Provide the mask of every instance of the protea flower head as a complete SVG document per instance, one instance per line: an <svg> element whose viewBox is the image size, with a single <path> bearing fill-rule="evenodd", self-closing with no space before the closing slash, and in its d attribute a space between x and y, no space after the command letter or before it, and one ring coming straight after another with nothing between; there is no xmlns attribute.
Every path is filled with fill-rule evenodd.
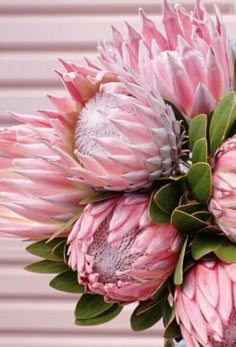
<svg viewBox="0 0 236 347"><path fill-rule="evenodd" d="M236 336L236 263L228 264L214 259L213 261L200 263L195 266L187 273L182 286L177 288L175 295L176 313L177 322L180 326L181 331L187 347L230 347L235 346Z"/></svg>
<svg viewBox="0 0 236 347"><path fill-rule="evenodd" d="M79 282L84 284L87 291L104 295L106 300L122 303L126 303L138 300L144 300L151 296L155 291L172 272L176 266L182 241L180 234L171 224L165 224L159 225L152 222L148 215L148 203L149 199L147 195L132 193L105 201L87 205L82 215L75 225L68 238L69 246L69 263L73 270L78 270Z"/></svg>
<svg viewBox="0 0 236 347"><path fill-rule="evenodd" d="M234 136L223 143L223 144L217 151L215 155L214 162L213 174L212 195L209 206L209 210L211 211L215 218L215 220L220 229L233 241L236 242L236 190L236 143L236 136Z"/></svg>
<svg viewBox="0 0 236 347"><path fill-rule="evenodd" d="M69 228L64 229L64 224L76 215L80 210L79 204L81 200L91 194L91 190L87 187L72 181L70 168L77 164L73 154L72 140L68 134L69 122L73 120L73 111L66 99L53 99L61 108L61 113L52 112L50 120L41 116L27 116L15 115L19 120L23 120L27 125L14 126L0 131L0 235L9 236L16 236L31 239L39 239L51 235L60 230L69 233ZM69 112L68 123L64 116L64 112Z"/></svg>
<svg viewBox="0 0 236 347"><path fill-rule="evenodd" d="M133 69L147 80L150 85L154 85L159 89L161 96L175 104L186 116L191 118L200 113L208 113L213 110L223 95L233 88L234 73L233 68L233 55L221 16L217 8L215 9L216 24L203 7L200 0L196 0L195 10L191 14L179 4L174 8L165 0L163 10L164 35L159 31L152 20L141 10L142 29L140 33L128 25L128 36L126 40L117 29L113 29L113 42L102 43L99 48L102 61L109 68L115 65L118 72L127 78L126 71Z"/></svg>
<svg viewBox="0 0 236 347"><path fill-rule="evenodd" d="M118 191L136 190L148 187L157 177L170 175L175 171L181 147L180 124L175 118L172 108L164 103L158 92L151 89L146 81L131 71L126 75L133 79L133 84L127 80L119 81L119 77L111 68L109 72L104 71L94 65L90 64L86 67L76 66L70 63L64 63L68 72L62 75L63 80L78 108L77 119L69 131L74 137L74 153L80 165L75 166L73 172L76 177L75 180L89 185L95 188Z"/></svg>

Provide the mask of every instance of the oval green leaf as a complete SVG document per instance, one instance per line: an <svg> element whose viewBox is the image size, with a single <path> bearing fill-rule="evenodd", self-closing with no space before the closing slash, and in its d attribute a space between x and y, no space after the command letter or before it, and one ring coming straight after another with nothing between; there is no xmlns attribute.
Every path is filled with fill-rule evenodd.
<svg viewBox="0 0 236 347"><path fill-rule="evenodd" d="M59 243L53 248L52 252L54 256L58 258L63 260L66 264L67 262L67 251L66 253L67 245L67 239L65 239Z"/></svg>
<svg viewBox="0 0 236 347"><path fill-rule="evenodd" d="M59 262L48 260L43 260L26 266L25 269L32 272L44 274L57 273L61 273L68 270L69 269L67 265L61 262Z"/></svg>
<svg viewBox="0 0 236 347"><path fill-rule="evenodd" d="M180 231L185 232L183 233L191 234L205 227L206 227L206 223L203 221L177 208L172 214L171 218L171 222L174 227Z"/></svg>
<svg viewBox="0 0 236 347"><path fill-rule="evenodd" d="M202 114L198 115L192 119L189 128L189 139L191 148L193 148L196 143L198 140L203 138L206 139L207 135L207 115L205 114Z"/></svg>
<svg viewBox="0 0 236 347"><path fill-rule="evenodd" d="M108 322L115 318L122 311L123 307L117 304L112 304L112 306L107 310L101 314L93 318L87 319L81 319L77 318L75 321L75 324L81 326L93 326L103 324Z"/></svg>
<svg viewBox="0 0 236 347"><path fill-rule="evenodd" d="M209 164L207 163L197 163L193 165L192 165L189 170L187 176L189 186L191 194L196 200L203 204L207 204L208 200L210 199L212 188L212 177L211 168Z"/></svg>
<svg viewBox="0 0 236 347"><path fill-rule="evenodd" d="M192 245L191 252L193 259L198 260L204 256L210 253L215 251L220 245L222 241L222 239L218 237L211 235L198 234L193 240Z"/></svg>
<svg viewBox="0 0 236 347"><path fill-rule="evenodd" d="M144 311L143 313L139 313L140 311L140 305L137 306L133 313L131 317L131 326L134 331L142 331L147 329L153 326L154 325L161 319L162 315L162 308L161 301L157 303L152 307L148 310Z"/></svg>
<svg viewBox="0 0 236 347"><path fill-rule="evenodd" d="M214 252L217 257L223 261L227 263L235 263L236 261L236 244L231 242L228 239L224 238L224 240L221 244Z"/></svg>
<svg viewBox="0 0 236 347"><path fill-rule="evenodd" d="M167 214L171 214L174 209L178 206L178 204L183 192L181 182L177 181L178 182L172 182L167 184L162 187L155 193L154 198L155 201L158 206L163 212Z"/></svg>
<svg viewBox="0 0 236 347"><path fill-rule="evenodd" d="M26 248L27 251L32 254L49 260L62 261L63 261L63 255L62 257L56 254L54 254L53 250L62 242L66 240L65 238L56 238L50 242L47 242L47 239L41 240L31 244Z"/></svg>
<svg viewBox="0 0 236 347"><path fill-rule="evenodd" d="M202 138L198 140L194 145L192 153L192 163L194 164L200 162L207 162L208 156L208 147L207 140L204 138Z"/></svg>
<svg viewBox="0 0 236 347"><path fill-rule="evenodd" d="M171 275L164 281L165 282L161 284L159 288L157 288L156 292L152 295L152 299L155 300L159 301L168 293L168 289L169 285L172 280L172 275Z"/></svg>
<svg viewBox="0 0 236 347"><path fill-rule="evenodd" d="M106 303L104 300L103 296L95 294L83 294L79 300L76 306L75 311L75 317L80 320L93 318L98 316L100 315L109 309L113 306L113 303Z"/></svg>
<svg viewBox="0 0 236 347"><path fill-rule="evenodd" d="M170 318L165 328L164 335L165 338L177 338L182 335L181 334L180 329L176 321L176 310L175 306L174 306L171 313Z"/></svg>
<svg viewBox="0 0 236 347"><path fill-rule="evenodd" d="M209 130L210 146L210 151L213 155L216 150L227 137L228 133L229 133L232 126L236 119L236 99L235 92L230 92L224 96L224 97L220 102L214 112L212 117Z"/></svg>
<svg viewBox="0 0 236 347"><path fill-rule="evenodd" d="M84 291L84 287L78 283L78 278L77 273L71 270L62 273L53 278L50 283L50 286L55 289L58 290L65 292L72 293L83 293Z"/></svg>
<svg viewBox="0 0 236 347"><path fill-rule="evenodd" d="M168 223L170 220L170 215L162 211L157 205L154 199L155 193L156 192L154 192L151 197L149 205L149 215L152 221L156 223L163 224Z"/></svg>
<svg viewBox="0 0 236 347"><path fill-rule="evenodd" d="M202 204L196 203L187 203L189 204L184 204L179 206L178 209L179 210L187 213L188 214L193 214L203 210L203 208L204 208Z"/></svg>

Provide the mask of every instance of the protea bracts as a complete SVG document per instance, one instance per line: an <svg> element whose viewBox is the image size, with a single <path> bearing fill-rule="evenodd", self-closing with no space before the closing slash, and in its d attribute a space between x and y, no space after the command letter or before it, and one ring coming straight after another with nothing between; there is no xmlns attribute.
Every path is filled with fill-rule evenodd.
<svg viewBox="0 0 236 347"><path fill-rule="evenodd" d="M215 220L220 229L233 241L236 242L236 215L235 211L236 207L236 191L235 193L236 185L236 138L235 136L226 140L217 151L215 155L214 161L213 174L212 195L211 200L209 205L209 209L215 217Z"/></svg>
<svg viewBox="0 0 236 347"><path fill-rule="evenodd" d="M85 285L87 291L103 295L107 301L114 301L120 303L126 303L149 298L173 271L177 263L182 240L179 232L170 224L156 224L151 221L148 215L148 205L149 199L148 195L131 193L105 201L87 205L82 215L75 225L68 239L69 243L69 263L73 270L77 270L79 282Z"/></svg>
<svg viewBox="0 0 236 347"><path fill-rule="evenodd" d="M187 274L181 287L177 288L175 295L176 313L177 320L180 326L181 331L187 347L230 347L235 346L236 336L235 325L236 327L236 263L228 264L218 260L213 260L200 263L194 266Z"/></svg>
<svg viewBox="0 0 236 347"><path fill-rule="evenodd" d="M91 194L91 190L86 186L74 182L70 179L71 175L70 168L76 164L73 154L72 148L66 131L68 125L64 124L64 132L60 132L56 133L52 126L52 122L56 127L61 122L66 122L63 117L55 112L54 114L55 119L50 123L46 118L30 116L24 118L30 125L22 125L0 130L0 154L1 154L0 165L0 235L9 236L15 236L32 239L39 239L51 235L60 230L68 233L68 230L64 229L64 224L76 215L82 209L78 206L81 200ZM65 105L63 98L56 101ZM22 117L16 116L19 120Z"/></svg>
<svg viewBox="0 0 236 347"><path fill-rule="evenodd" d="M174 173L178 164L181 148L180 123L175 118L172 108L164 103L158 92L149 87L147 81L140 78L133 72L127 73L131 77L123 82L118 81L119 76L111 71L105 72L94 66L79 67L69 63L64 63L68 71L62 77L67 88L71 94L78 107L78 115L75 125L70 130L74 137L74 153L80 164L75 167L73 171L76 181L84 183L96 188L117 191L132 191L149 187L156 178L162 176L167 176ZM135 79L134 83L129 83L129 79Z"/></svg>
<svg viewBox="0 0 236 347"><path fill-rule="evenodd" d="M163 13L164 35L157 29L153 21L141 9L142 30L140 34L128 24L128 36L127 40L117 29L113 28L113 43L107 42L100 44L99 49L102 61L108 68L113 68L126 79L133 76L127 76L127 71L134 69L138 74L143 76L148 83L155 86L163 97L175 104L186 116L191 118L200 113L208 113L213 110L218 102L228 91L233 89L234 72L233 67L233 55L221 16L217 7L215 11L216 23L210 16L202 5L200 0L197 0L194 11L190 13L178 4L174 9L167 1L164 1Z"/></svg>

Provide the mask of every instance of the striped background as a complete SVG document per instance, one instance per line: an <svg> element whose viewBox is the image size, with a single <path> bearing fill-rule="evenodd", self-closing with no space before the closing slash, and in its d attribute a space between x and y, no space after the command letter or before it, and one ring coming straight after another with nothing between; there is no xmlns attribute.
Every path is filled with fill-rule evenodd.
<svg viewBox="0 0 236 347"><path fill-rule="evenodd" d="M56 59L60 57L78 62L85 56L93 56L97 41L110 36L110 23L122 29L125 20L138 27L137 7L143 6L161 26L160 13L161 7L160 0L15 0L0 0L0 126L6 125L12 122L7 115L7 110L31 113L38 109L50 106L44 95L48 94L63 94L60 81L54 71L62 68ZM73 326L73 310L77 300L76 296L57 292L48 287L48 282L51 277L32 274L23 270L24 265L32 261L32 257L24 252L24 243L15 240L1 239L0 244L0 347L70 347L74 346L83 347L104 347L109 346L118 347L142 347L146 345L150 347L157 347L162 346L161 329L157 326L141 334L136 335L129 328L129 316L133 307L129 307L114 321L104 326L89 328L81 328ZM209 0L204 3L211 9L213 2L217 2L222 10L231 39L236 38L236 0L217 1ZM180 2L190 8L193 1L186 0Z"/></svg>

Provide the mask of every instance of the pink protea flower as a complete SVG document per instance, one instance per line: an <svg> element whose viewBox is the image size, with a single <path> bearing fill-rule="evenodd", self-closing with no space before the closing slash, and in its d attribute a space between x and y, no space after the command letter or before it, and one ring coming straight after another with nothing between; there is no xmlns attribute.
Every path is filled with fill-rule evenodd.
<svg viewBox="0 0 236 347"><path fill-rule="evenodd" d="M235 211L236 207L236 142L236 136L234 136L223 143L223 144L217 151L215 155L214 161L213 174L212 195L209 206L209 210L211 211L215 218L216 223L220 228L232 241L236 242L236 215Z"/></svg>
<svg viewBox="0 0 236 347"><path fill-rule="evenodd" d="M160 225L153 223L148 216L148 208L149 196L132 193L106 201L87 205L81 217L76 223L68 239L69 243L69 263L73 270L78 270L79 281L85 285L87 291L104 295L106 300L122 303L126 303L138 300L144 300L151 296L155 291L172 272L177 264L182 239L178 231L170 224Z"/></svg>
<svg viewBox="0 0 236 347"><path fill-rule="evenodd" d="M39 239L51 235L60 230L65 233L69 232L70 228L64 228L64 224L76 215L81 209L79 205L80 201L91 193L91 189L71 180L72 175L70 169L77 164L73 154L72 142L68 134L69 122L73 122L74 113L71 102L61 98L52 98L60 108L61 113L51 112L51 120L40 116L28 116L14 115L19 119L29 124L12 127L0 130L0 235L7 236L16 236L31 239ZM68 121L64 117L64 112L68 112Z"/></svg>
<svg viewBox="0 0 236 347"><path fill-rule="evenodd" d="M74 153L80 164L74 167L75 180L89 185L95 188L118 191L139 189L149 187L156 178L162 176L167 176L175 172L178 163L181 147L180 124L176 121L172 108L165 104L157 91L151 90L146 81L138 77L135 72L127 72L127 78L135 80L132 84L127 80L119 81L119 75L113 72L111 67L109 72L105 72L98 67L90 63L83 67L63 62L68 72L62 76L65 85L76 103L78 110L77 119L74 126L69 130L74 137Z"/></svg>
<svg viewBox="0 0 236 347"><path fill-rule="evenodd" d="M142 23L142 30L139 34L135 29L128 25L128 37L127 41L117 29L113 28L113 43L107 42L100 44L99 49L102 61L109 68L115 65L117 72L127 78L126 72L132 69L143 76L150 85L154 85L159 89L161 96L165 98L177 106L186 116L191 118L200 113L208 113L213 110L223 95L233 88L233 56L225 28L218 10L215 10L216 24L201 4L200 0L196 1L195 10L189 14L182 6L178 5L174 8L165 0L163 11L163 21L165 34L161 33L156 27L153 21L147 17L143 10L140 11Z"/></svg>
<svg viewBox="0 0 236 347"><path fill-rule="evenodd" d="M203 262L198 264L191 269L185 277L183 285L177 289L175 294L176 314L177 321L180 326L181 331L187 347L231 347L236 345L236 263L231 264L227 264L218 260L208 262Z"/></svg>

